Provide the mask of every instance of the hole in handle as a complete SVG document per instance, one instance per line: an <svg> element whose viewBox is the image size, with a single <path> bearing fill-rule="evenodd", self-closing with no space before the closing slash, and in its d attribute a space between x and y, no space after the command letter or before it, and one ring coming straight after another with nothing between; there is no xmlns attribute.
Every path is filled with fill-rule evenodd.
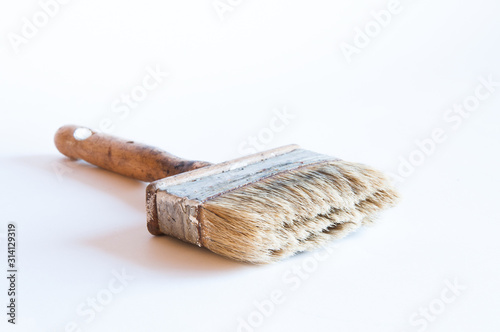
<svg viewBox="0 0 500 332"><path fill-rule="evenodd" d="M74 138L79 141L80 141L84 140L88 138L93 134L91 130L87 128L82 127L75 129L75 130L73 134Z"/></svg>

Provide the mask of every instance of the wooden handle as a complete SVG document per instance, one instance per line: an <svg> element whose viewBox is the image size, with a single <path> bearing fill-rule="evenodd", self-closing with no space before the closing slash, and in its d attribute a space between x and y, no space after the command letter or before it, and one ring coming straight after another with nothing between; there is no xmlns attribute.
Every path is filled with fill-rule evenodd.
<svg viewBox="0 0 500 332"><path fill-rule="evenodd" d="M201 161L190 161L179 158L164 151L150 146L125 140L109 135L102 133L98 133L84 127L72 125L67 125L62 127L56 132L54 140L57 148L60 152L68 157L75 159L82 159L90 163L105 169L130 177L143 181L149 182L192 170L207 166L212 164Z"/></svg>

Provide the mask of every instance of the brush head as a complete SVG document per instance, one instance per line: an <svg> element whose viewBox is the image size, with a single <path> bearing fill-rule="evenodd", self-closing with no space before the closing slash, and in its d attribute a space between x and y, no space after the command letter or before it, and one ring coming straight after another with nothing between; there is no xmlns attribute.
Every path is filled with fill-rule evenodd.
<svg viewBox="0 0 500 332"><path fill-rule="evenodd" d="M362 164L354 163L300 149L296 146L288 146L217 165L210 166L154 182L148 186L147 194L148 216L148 228L152 234L167 234L209 249L216 253L236 260L254 263L270 263L303 251L314 249L332 240L341 238L365 224L372 222L380 210L394 205L399 197L388 179L382 173Z"/></svg>

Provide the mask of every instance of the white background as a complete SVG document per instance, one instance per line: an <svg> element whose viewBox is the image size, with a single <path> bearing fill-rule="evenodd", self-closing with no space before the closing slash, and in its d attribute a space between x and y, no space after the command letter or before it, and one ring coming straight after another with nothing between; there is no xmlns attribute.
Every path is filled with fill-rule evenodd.
<svg viewBox="0 0 500 332"><path fill-rule="evenodd" d="M1 273L0 294L2 331L68 331L73 321L81 331L236 331L249 318L254 331L500 331L500 284L500 220L498 210L498 159L500 90L499 86L459 123L445 118L452 106L473 99L481 77L500 82L500 5L496 0L462 1L401 0L399 14L348 61L341 50L342 43L353 44L358 30L374 20L370 13L386 9L388 1L232 1L232 10L219 16L211 1L70 1L16 51L10 41L41 9L37 0L24 0L0 4L0 154L0 234L0 265L6 270L5 234L8 221L18 223L18 325L6 324L7 282ZM317 262L314 253L306 253L270 266L254 266L238 263L168 237L152 237L145 228L144 184L64 157L53 146L53 135L59 126L71 123L98 128L104 119L113 125L113 134L156 145L182 157L219 162L241 156L241 146L260 133L261 150L296 142L308 149L375 166L396 176L405 171L403 163L412 156L420 164L396 181L404 200L397 207L383 214L376 225L338 241L332 252L318 251L325 259ZM149 68L158 67L170 75L130 112L113 113L114 102L140 85ZM117 271L135 277L93 315L76 312L91 298L105 294ZM447 137L423 158L415 141L428 140L437 127ZM294 118L267 137L276 111L286 109ZM262 316L256 303L266 303L276 291L283 293L282 300ZM449 282L461 285L455 296L448 286ZM423 319L419 312L428 306L431 318Z"/></svg>

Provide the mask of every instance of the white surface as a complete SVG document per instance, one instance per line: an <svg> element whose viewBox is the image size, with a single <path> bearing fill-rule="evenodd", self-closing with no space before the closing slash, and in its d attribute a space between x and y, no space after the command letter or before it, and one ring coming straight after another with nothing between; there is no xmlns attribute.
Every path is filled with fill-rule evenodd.
<svg viewBox="0 0 500 332"><path fill-rule="evenodd" d="M70 1L15 55L7 34L20 32L24 17L30 18L41 9L35 0L0 4L0 110L1 114L0 149L0 233L5 234L8 221L18 223L18 326L9 325L2 309L1 331L64 331L72 321L83 331L237 331L241 319L258 318L255 305L282 292L281 301L254 331L500 331L500 274L500 221L497 204L499 182L500 86L455 128L444 119L447 109L473 95L481 77L500 81L499 1L401 1L402 11L348 64L340 49L341 42L352 43L356 29L372 21L370 12L387 8L387 1L233 1L235 7L222 22L210 1ZM384 214L377 225L341 240L331 253L319 251L326 258L314 266L314 253L303 254L271 266L250 266L230 261L209 252L169 238L150 236L145 227L144 189L146 185L60 156L51 140L58 126L69 123L98 127L103 119L114 125L114 134L160 146L183 157L217 162L241 156L248 148L249 136L270 134L274 137L261 147L265 149L295 142L308 149L366 163L397 175L400 158L417 157L415 141L431 137L434 128L440 128L447 137L399 186L404 199L398 207ZM90 313L76 313L81 304L107 289L115 271L124 270L135 278L91 319ZM152 90L140 105L130 110L113 108L119 95L130 93L156 66L170 74ZM423 329L423 322L411 324L412 315L428 305L441 312ZM467 287L440 308L442 293L450 299L447 282L456 280ZM281 127L274 112L285 108L295 117ZM0 282L0 303L7 303L5 279ZM299 280L294 273L305 264L308 271ZM0 255L1 267L6 259L3 248Z"/></svg>

